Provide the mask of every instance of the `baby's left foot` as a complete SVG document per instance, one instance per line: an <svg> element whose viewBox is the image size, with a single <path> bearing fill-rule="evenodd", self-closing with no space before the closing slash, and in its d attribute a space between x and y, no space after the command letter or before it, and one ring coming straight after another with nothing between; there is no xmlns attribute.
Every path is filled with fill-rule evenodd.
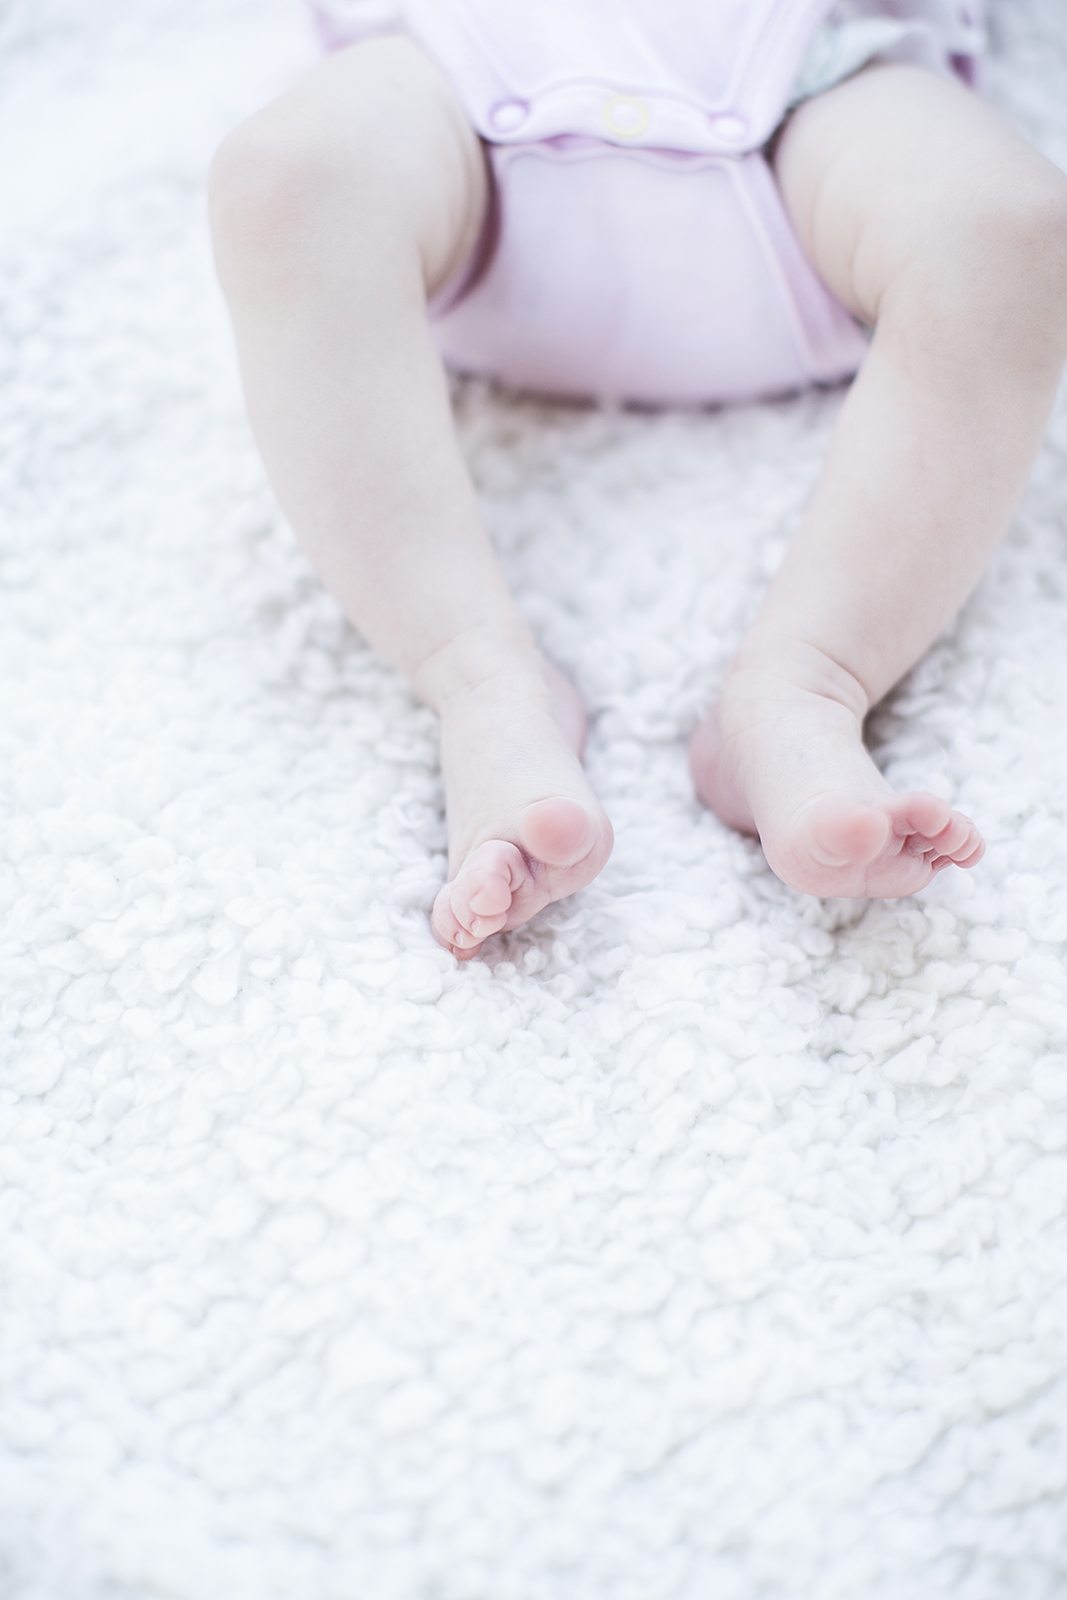
<svg viewBox="0 0 1067 1600"><path fill-rule="evenodd" d="M729 825L759 837L772 870L788 885L816 896L903 897L925 886L944 866L976 866L986 847L973 823L931 793L896 794L878 771L861 741L866 699L860 686L836 664L805 646L788 656L733 668L718 703L694 732L690 745L690 765L698 795Z"/></svg>
<svg viewBox="0 0 1067 1600"><path fill-rule="evenodd" d="M439 706L449 834L449 880L438 894L432 913L433 934L463 962L478 954L487 937L519 927L547 905L582 889L596 877L608 858L612 843L612 827L590 789L579 760L585 732L585 712L572 684L540 656L526 649L501 654L460 692L446 697Z"/></svg>

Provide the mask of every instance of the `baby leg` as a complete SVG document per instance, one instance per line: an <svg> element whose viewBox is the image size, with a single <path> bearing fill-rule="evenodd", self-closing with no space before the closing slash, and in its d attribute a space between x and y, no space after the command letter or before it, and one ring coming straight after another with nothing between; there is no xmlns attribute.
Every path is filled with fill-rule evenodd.
<svg viewBox="0 0 1067 1600"><path fill-rule="evenodd" d="M408 41L386 38L340 52L228 138L212 173L212 219L220 277L231 307L252 425L276 493L309 555L360 631L440 715L449 830L449 880L433 911L435 934L465 959L483 940L591 881L610 853L611 830L580 769L585 717L573 687L543 659L496 566L454 434L446 383L427 325L426 301L462 264L478 239L486 204L487 178L482 151L450 89L432 65Z"/></svg>
<svg viewBox="0 0 1067 1600"><path fill-rule="evenodd" d="M871 349L842 409L819 484L793 543L728 673L718 704L692 737L691 764L698 793L727 823L759 835L772 868L791 886L819 895L899 896L920 888L944 865L975 865L985 848L974 825L931 794L894 794L861 742L864 716L929 647L975 586L1023 491L1067 354L1067 180L1017 136L991 108L952 82L912 67L875 67L800 108L785 129L777 154L777 174L788 210L817 270L842 301L875 330Z"/></svg>

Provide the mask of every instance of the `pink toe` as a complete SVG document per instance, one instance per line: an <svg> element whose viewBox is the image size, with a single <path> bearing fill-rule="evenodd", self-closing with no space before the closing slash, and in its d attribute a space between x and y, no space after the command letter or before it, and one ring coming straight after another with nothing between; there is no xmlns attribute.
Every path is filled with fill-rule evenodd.
<svg viewBox="0 0 1067 1600"><path fill-rule="evenodd" d="M446 932L442 922L454 922L454 918L439 918L436 909L431 921L431 931L436 941L458 960L464 962L478 954L482 944L482 939L471 935L457 925L452 933Z"/></svg>
<svg viewBox="0 0 1067 1600"><path fill-rule="evenodd" d="M961 852L967 854L967 847L973 831L972 826L967 819L957 813L951 813L948 823L932 841L938 854L956 859Z"/></svg>
<svg viewBox="0 0 1067 1600"><path fill-rule="evenodd" d="M894 810L896 814L894 830L898 835L915 834L923 836L926 840L933 841L951 822L953 814L945 801L925 792L915 792L901 795Z"/></svg>
<svg viewBox="0 0 1067 1600"><path fill-rule="evenodd" d="M967 818L958 813L953 813L950 827L935 841L939 852L949 858L954 864L968 868L977 865L985 853L985 843L974 824Z"/></svg>
<svg viewBox="0 0 1067 1600"><path fill-rule="evenodd" d="M508 911L515 891L527 875L527 866L522 854L514 845L501 840L489 840L470 855L457 877L452 903L461 922L470 928L472 916L495 918Z"/></svg>
<svg viewBox="0 0 1067 1600"><path fill-rule="evenodd" d="M527 875L527 867L521 852L506 841L490 840L472 852L455 878L441 889L435 902L431 923L434 936L460 960L467 960L476 955L485 939L504 928L515 889Z"/></svg>
<svg viewBox="0 0 1067 1600"><path fill-rule="evenodd" d="M522 814L519 830L519 838L528 855L537 861L550 865L564 867L573 865L589 853L594 841L593 821L588 812L577 802L562 797L535 802L526 807Z"/></svg>
<svg viewBox="0 0 1067 1600"><path fill-rule="evenodd" d="M954 811L949 813L948 821L937 833L927 839L926 848L923 853L933 857L934 870L940 871L947 865L953 864L966 867L977 865L985 851L985 845L977 829L969 819L960 813Z"/></svg>
<svg viewBox="0 0 1067 1600"><path fill-rule="evenodd" d="M985 841L978 835L974 846L968 853L957 858L956 864L963 868L969 869L977 865L985 855L986 849Z"/></svg>
<svg viewBox="0 0 1067 1600"><path fill-rule="evenodd" d="M810 838L812 852L823 866L842 867L848 865L864 865L874 859L884 847L890 830L889 820L881 810L828 797L813 807L810 822Z"/></svg>
<svg viewBox="0 0 1067 1600"><path fill-rule="evenodd" d="M471 911L475 917L493 918L506 912L512 899L512 886L510 874L491 873L478 876L467 885L467 898Z"/></svg>
<svg viewBox="0 0 1067 1600"><path fill-rule="evenodd" d="M451 902L451 884L446 884L439 891L434 903L431 920L435 933L450 945L460 925L452 909Z"/></svg>
<svg viewBox="0 0 1067 1600"><path fill-rule="evenodd" d="M466 949L460 941L465 936L461 929L456 936L450 937L443 932L437 921L431 919L431 932L437 943L447 950L457 959L461 961L467 960L474 956L480 948L480 942L471 941L471 946Z"/></svg>

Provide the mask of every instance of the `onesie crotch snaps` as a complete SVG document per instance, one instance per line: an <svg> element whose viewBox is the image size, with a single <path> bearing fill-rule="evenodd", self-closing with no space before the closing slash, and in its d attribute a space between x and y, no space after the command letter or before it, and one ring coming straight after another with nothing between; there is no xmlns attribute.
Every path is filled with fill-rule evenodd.
<svg viewBox="0 0 1067 1600"><path fill-rule="evenodd" d="M602 120L608 131L615 136L630 139L639 137L648 130L652 115L647 105L637 97L624 95L613 95L605 103L602 109Z"/></svg>
<svg viewBox="0 0 1067 1600"><path fill-rule="evenodd" d="M499 102L490 109L489 120L494 130L503 134L516 132L526 121L530 113L529 103L516 98Z"/></svg>
<svg viewBox="0 0 1067 1600"><path fill-rule="evenodd" d="M738 148L743 147L750 134L750 125L745 117L735 112L713 113L709 118L709 122L715 136L725 144Z"/></svg>

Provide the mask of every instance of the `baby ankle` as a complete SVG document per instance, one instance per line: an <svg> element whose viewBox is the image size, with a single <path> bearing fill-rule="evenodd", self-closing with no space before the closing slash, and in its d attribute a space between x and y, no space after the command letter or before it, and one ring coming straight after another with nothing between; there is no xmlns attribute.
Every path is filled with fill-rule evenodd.
<svg viewBox="0 0 1067 1600"><path fill-rule="evenodd" d="M411 674L411 681L420 698L440 714L448 703L476 691L495 680L543 673L543 660L523 623L516 629L478 626L463 630L429 653Z"/></svg>
<svg viewBox="0 0 1067 1600"><path fill-rule="evenodd" d="M745 685L749 692L758 692L760 683L775 680L840 705L862 724L873 702L861 678L842 661L820 646L802 637L770 633L752 636L743 641L729 667L724 692Z"/></svg>

